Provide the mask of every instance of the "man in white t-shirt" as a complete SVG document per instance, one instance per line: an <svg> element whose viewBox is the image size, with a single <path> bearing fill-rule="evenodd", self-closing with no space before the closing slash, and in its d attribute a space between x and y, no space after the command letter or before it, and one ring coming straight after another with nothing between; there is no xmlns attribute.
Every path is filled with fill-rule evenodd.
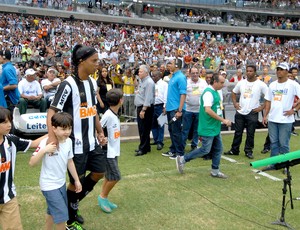
<svg viewBox="0 0 300 230"><path fill-rule="evenodd" d="M200 74L198 69L196 68L191 68L189 72L190 77L187 81L187 86L186 105L186 109L185 113L183 117L182 140L184 144L185 147L186 145L186 141L187 141L190 130L192 129L192 133L191 150L195 149L198 145L198 130L197 132L198 127L199 119L198 121L199 115L200 101L199 99L204 90L208 85L206 81L200 78L199 79Z"/></svg>
<svg viewBox="0 0 300 230"><path fill-rule="evenodd" d="M57 86L61 83L61 79L57 78L58 71L57 70L53 68L49 68L47 72L47 78L42 80L41 85L43 90L43 94L45 99L47 102L47 108L49 108L51 102L57 90Z"/></svg>
<svg viewBox="0 0 300 230"><path fill-rule="evenodd" d="M27 69L25 72L25 78L19 82L18 86L18 90L19 90L21 96L19 102L18 107L21 115L26 113L28 105L32 105L35 108L39 108L40 112L46 112L47 107L47 103L45 99L44 100L43 95L40 83L36 80L36 71L32 69Z"/></svg>
<svg viewBox="0 0 300 230"><path fill-rule="evenodd" d="M266 101L266 108L265 114L263 120L263 124L266 124L268 118L268 128L271 144L271 156L275 156L281 154L290 152L289 143L292 129L292 125L295 120L294 115L300 108L300 103L298 103L294 109L293 106L295 96L299 96L297 97L300 98L300 85L296 82L288 78L288 74L289 68L288 63L284 62L278 65L276 69L277 80L270 84L268 92L265 97Z"/></svg>
<svg viewBox="0 0 300 230"><path fill-rule="evenodd" d="M264 109L264 105L260 105L260 101L261 95L266 95L268 88L266 84L258 79L256 73L256 65L248 65L246 69L247 80L239 81L232 91L232 98L233 104L236 110L235 119L235 132L230 151L224 152L225 155L239 155L243 132L244 128L246 128L247 134L244 150L245 154L249 159L253 159L254 138L256 126L258 121L258 114ZM237 94L241 95L238 103L237 101Z"/></svg>

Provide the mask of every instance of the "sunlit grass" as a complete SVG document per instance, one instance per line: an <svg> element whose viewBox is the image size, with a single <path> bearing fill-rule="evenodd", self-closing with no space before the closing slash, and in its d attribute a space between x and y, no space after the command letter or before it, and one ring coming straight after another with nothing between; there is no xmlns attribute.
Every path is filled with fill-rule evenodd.
<svg viewBox="0 0 300 230"><path fill-rule="evenodd" d="M97 197L101 189L101 181L97 184L94 190L80 204L80 210L86 221L84 227L89 230L108 229L112 230L123 229L146 229L229 229L282 229L282 227L269 224L279 218L281 210L283 181L275 181L254 173L249 165L250 160L243 155L243 143L241 147L241 155L233 157L238 163L232 163L225 160L221 160L221 171L228 175L230 179L224 180L209 177L211 162L198 159L186 164L185 172L182 176L176 171L175 161L161 156L163 151L167 151L170 141L166 140L164 150L158 151L152 147L152 152L141 157L135 157L134 152L139 142L125 142L121 144L121 156L119 160L120 168L123 178L110 193L110 199L119 206L112 214L104 214L97 205ZM45 202L38 185L40 167L31 168L27 165L31 154L19 154L17 159L16 182L24 229L43 229L45 209ZM286 208L286 222L296 229L300 229L300 201L294 201L294 209L290 209L290 202ZM255 138L254 161L270 156L259 153L262 149L266 134L257 132ZM291 168L292 179L292 190L294 197L300 197L300 187L299 166L297 165ZM229 150L233 135L223 135L224 151ZM300 149L299 137L292 136L291 141L291 151ZM282 170L268 172L273 176L283 179ZM289 200L289 192L286 199Z"/></svg>

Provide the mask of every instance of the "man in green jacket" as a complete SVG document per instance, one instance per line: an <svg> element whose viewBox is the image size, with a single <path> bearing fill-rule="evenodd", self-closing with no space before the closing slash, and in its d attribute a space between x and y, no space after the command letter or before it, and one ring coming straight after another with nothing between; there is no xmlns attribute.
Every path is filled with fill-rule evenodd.
<svg viewBox="0 0 300 230"><path fill-rule="evenodd" d="M183 156L177 156L176 161L176 165L179 173L183 173L183 170L185 163L197 158L199 158L211 152L212 154L212 165L211 176L217 178L222 178L226 180L227 176L221 172L220 173L219 166L223 147L222 140L220 133L221 131L221 122L227 126L231 126L231 121L223 118L222 108L222 104L218 90L222 89L225 82L225 78L221 75L214 73L209 86L206 88L201 96L200 101L199 119L198 128L198 135L202 137L202 147L194 150Z"/></svg>

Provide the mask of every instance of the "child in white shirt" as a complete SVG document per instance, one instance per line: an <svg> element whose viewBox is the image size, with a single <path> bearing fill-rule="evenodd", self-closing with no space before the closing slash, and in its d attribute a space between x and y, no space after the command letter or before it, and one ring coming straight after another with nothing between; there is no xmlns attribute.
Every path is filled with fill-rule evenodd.
<svg viewBox="0 0 300 230"><path fill-rule="evenodd" d="M42 140L39 146L33 154L29 162L30 166L35 166L42 160L42 164L40 178L40 187L42 192L46 199L47 205L47 212L45 229L49 230L53 228L54 223L57 230L66 230L65 222L69 219L68 211L66 187L66 173L67 169L74 179L77 193L81 192L82 188L73 160L73 153L72 142L69 137L71 133L73 121L72 116L68 113L63 112L61 113L56 113L51 119L51 125L53 126L53 130L59 142L59 148L53 143L47 144L48 137Z"/></svg>
<svg viewBox="0 0 300 230"><path fill-rule="evenodd" d="M123 93L120 89L114 88L106 93L107 101L110 107L103 115L100 122L102 127L106 133L108 138L107 149L106 167L107 169L104 180L102 186L102 190L98 198L98 203L101 209L106 213L111 213L113 209L117 208L117 205L109 201L108 198L109 193L121 178L121 176L118 165L118 158L120 155L120 122L117 114L119 110L123 103Z"/></svg>

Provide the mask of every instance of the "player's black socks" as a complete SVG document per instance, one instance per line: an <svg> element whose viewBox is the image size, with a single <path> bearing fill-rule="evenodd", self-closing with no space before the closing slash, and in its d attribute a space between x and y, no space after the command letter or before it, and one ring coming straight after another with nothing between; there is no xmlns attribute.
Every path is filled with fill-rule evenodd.
<svg viewBox="0 0 300 230"><path fill-rule="evenodd" d="M87 175L84 179L84 180L82 184L82 191L76 195L79 195L77 196L79 201L81 201L88 193L92 191L94 187L97 183L96 181L95 183L95 181L91 179L91 174Z"/></svg>
<svg viewBox="0 0 300 230"><path fill-rule="evenodd" d="M67 191L68 203L69 221L68 219L67 224L70 224L74 222L75 221L75 217L77 213L79 200L78 198L78 194L74 191L72 191L68 189Z"/></svg>

